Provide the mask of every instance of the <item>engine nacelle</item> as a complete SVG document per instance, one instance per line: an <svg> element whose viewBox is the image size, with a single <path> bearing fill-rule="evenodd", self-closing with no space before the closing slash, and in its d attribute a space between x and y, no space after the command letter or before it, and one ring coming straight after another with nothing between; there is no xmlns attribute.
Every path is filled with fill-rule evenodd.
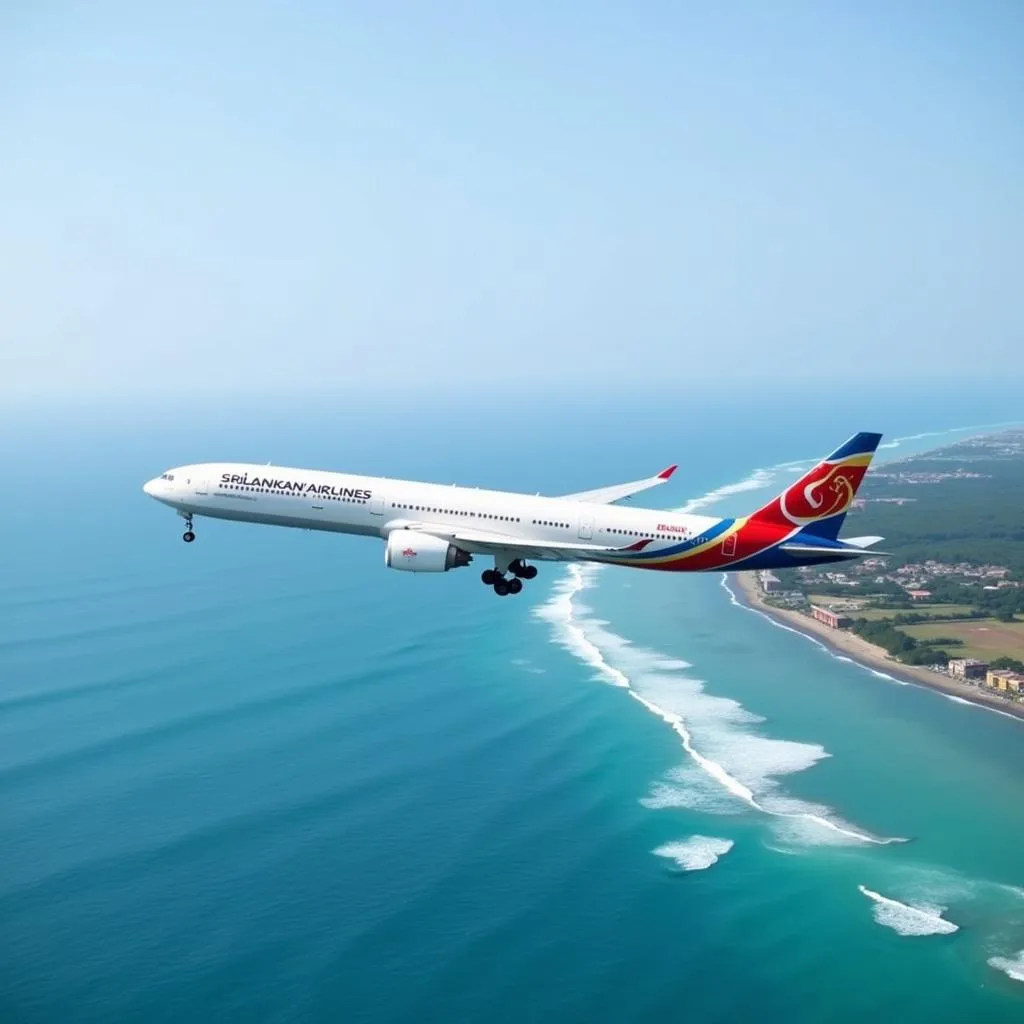
<svg viewBox="0 0 1024 1024"><path fill-rule="evenodd" d="M385 555L386 566L393 569L412 572L442 572L468 565L471 561L471 555L445 540L413 530L397 529L388 534Z"/></svg>

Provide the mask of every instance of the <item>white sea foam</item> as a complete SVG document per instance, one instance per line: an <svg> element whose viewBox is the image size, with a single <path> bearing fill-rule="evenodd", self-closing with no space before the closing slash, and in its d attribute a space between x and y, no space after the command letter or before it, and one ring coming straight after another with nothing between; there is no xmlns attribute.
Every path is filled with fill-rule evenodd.
<svg viewBox="0 0 1024 1024"><path fill-rule="evenodd" d="M1002 971L1012 979L1019 982L1024 982L1024 950L1020 950L1015 956L1011 957L994 956L987 960L988 964L994 968Z"/></svg>
<svg viewBox="0 0 1024 1024"><path fill-rule="evenodd" d="M728 580L728 574L723 573L721 577L721 585L729 594L731 604L758 615L775 627L802 637L821 649L836 660L855 664L877 677L901 686L913 685L907 681L903 680L859 662L855 659L837 653L826 644L815 636L780 621L757 608L740 601L730 586Z"/></svg>
<svg viewBox="0 0 1024 1024"><path fill-rule="evenodd" d="M829 808L791 798L780 792L777 777L804 770L829 755L820 745L773 739L752 731L762 720L731 699L707 694L701 681L665 667L673 662L662 654L641 649L608 629L606 623L590 616L588 608L573 601L573 596L593 584L600 567L572 565L547 604L537 610L538 615L553 624L555 640L595 670L596 677L628 690L631 697L672 727L700 774L692 776L684 788L692 791L702 806L710 806L708 786L719 800L723 795L777 819L786 838L804 843L886 843L900 840L877 838L842 821ZM667 798L680 802L679 787L666 787L647 796L648 806L668 806Z"/></svg>
<svg viewBox="0 0 1024 1024"><path fill-rule="evenodd" d="M728 839L698 835L694 835L687 839L666 843L651 851L654 855L674 860L678 867L685 871L705 870L713 865L733 848L734 842Z"/></svg>
<svg viewBox="0 0 1024 1024"><path fill-rule="evenodd" d="M889 674L873 668L868 667L868 671L873 675L884 680L903 686L911 685L908 681L900 679Z"/></svg>
<svg viewBox="0 0 1024 1024"><path fill-rule="evenodd" d="M954 695L946 694L931 687L920 685L895 677L856 660L838 654L827 645L812 635L778 620L757 608L740 601L728 583L728 574L722 573L721 584L730 596L730 604L760 616L776 628L796 634L814 644L837 660L851 662L876 677L900 686L916 686L920 689L925 689L932 693L939 693L961 703L1012 719L1018 722L1024 721L1018 716L988 705L964 700Z"/></svg>
<svg viewBox="0 0 1024 1024"><path fill-rule="evenodd" d="M744 807L729 791L719 786L695 762L689 761L674 768L666 774L665 778L652 784L651 790L639 803L652 810L675 808L695 810L718 815L733 815L743 813Z"/></svg>
<svg viewBox="0 0 1024 1024"><path fill-rule="evenodd" d="M774 469L759 469L743 480L714 489L697 498L691 499L677 510L682 513L692 513L715 504L727 497L740 493L761 489L767 486L774 478Z"/></svg>
<svg viewBox="0 0 1024 1024"><path fill-rule="evenodd" d="M555 586L552 597L534 613L551 623L556 641L593 669L596 677L628 690L631 696L671 725L702 776L703 788L690 780L682 787L658 783L642 803L650 807L700 807L722 809L723 794L731 811L739 801L776 818L781 836L805 842L893 843L904 839L874 837L839 820L829 808L786 797L778 791L777 776L801 770L830 755L818 745L771 740L750 731L749 726L760 721L735 702L706 695L700 682L670 674L691 667L685 662L631 646L629 641L604 628L607 624L589 616L589 609L573 602L576 595L592 584L601 566L576 563ZM743 480L719 487L685 503L678 511L689 512L707 508L732 495L767 488L779 472L794 473L813 468L818 459L800 459L757 470ZM859 662L834 652L816 637L787 625L738 600L723 573L721 583L732 604L758 614L775 626L803 637L839 660ZM905 441L984 428L957 428L898 438L888 444L893 448ZM862 665L878 677L902 686L910 683ZM717 793L708 792L708 784L717 787ZM694 742L694 730L698 735L699 752Z"/></svg>
<svg viewBox="0 0 1024 1024"><path fill-rule="evenodd" d="M928 904L910 904L901 902L859 885L859 891L874 902L873 912L875 919L879 924L889 928L904 936L920 936L936 934L951 934L959 930L957 925L941 916L945 907Z"/></svg>
<svg viewBox="0 0 1024 1024"><path fill-rule="evenodd" d="M880 447L895 447L900 445L904 442L934 437L941 437L959 433L990 431L1018 425L1020 421L1005 421L997 423L950 428L945 430L924 432L900 437L893 439L887 444Z"/></svg>

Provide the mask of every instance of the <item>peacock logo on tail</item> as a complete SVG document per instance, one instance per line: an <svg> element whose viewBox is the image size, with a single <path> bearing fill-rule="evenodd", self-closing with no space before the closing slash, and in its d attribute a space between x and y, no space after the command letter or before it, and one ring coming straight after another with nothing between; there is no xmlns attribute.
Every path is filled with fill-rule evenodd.
<svg viewBox="0 0 1024 1024"><path fill-rule="evenodd" d="M833 516L845 511L852 502L858 486L866 470L865 466L844 464L836 465L824 463L806 477L797 482L784 492L781 499L781 509L786 518L797 524Z"/></svg>

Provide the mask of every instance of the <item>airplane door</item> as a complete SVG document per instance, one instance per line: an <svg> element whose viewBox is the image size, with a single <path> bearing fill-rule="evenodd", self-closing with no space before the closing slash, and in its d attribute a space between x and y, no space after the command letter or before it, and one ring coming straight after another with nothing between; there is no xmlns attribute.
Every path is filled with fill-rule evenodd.
<svg viewBox="0 0 1024 1024"><path fill-rule="evenodd" d="M372 515L382 516L384 514L385 498L383 495L375 493L371 496L369 503L369 510Z"/></svg>
<svg viewBox="0 0 1024 1024"><path fill-rule="evenodd" d="M209 487L207 479L204 477L196 478L195 487L195 493L198 495L204 495L208 494Z"/></svg>
<svg viewBox="0 0 1024 1024"><path fill-rule="evenodd" d="M581 515L579 522L578 533L579 540L588 540L592 539L593 529L593 517L589 515Z"/></svg>

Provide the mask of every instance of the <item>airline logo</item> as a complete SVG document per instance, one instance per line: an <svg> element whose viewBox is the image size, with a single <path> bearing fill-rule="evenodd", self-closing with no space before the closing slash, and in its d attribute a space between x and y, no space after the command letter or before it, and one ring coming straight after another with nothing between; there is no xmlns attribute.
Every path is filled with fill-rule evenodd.
<svg viewBox="0 0 1024 1024"><path fill-rule="evenodd" d="M667 524L661 524L659 523L657 527L657 532L669 532L681 534L685 534L687 530L685 527L677 525Z"/></svg>
<svg viewBox="0 0 1024 1024"><path fill-rule="evenodd" d="M824 463L788 489L782 496L780 503L783 514L794 524L837 515L846 510L852 501L858 486L866 471L867 466L846 464L834 465Z"/></svg>
<svg viewBox="0 0 1024 1024"><path fill-rule="evenodd" d="M221 475L221 483L264 488L274 490L284 490L299 493L335 496L367 501L373 493L369 489L343 488L327 484L306 483L272 478L251 477L247 474L230 474L226 473Z"/></svg>
<svg viewBox="0 0 1024 1024"><path fill-rule="evenodd" d="M417 556L417 551L416 551L410 547L402 550L402 556L406 558L412 558Z"/></svg>

